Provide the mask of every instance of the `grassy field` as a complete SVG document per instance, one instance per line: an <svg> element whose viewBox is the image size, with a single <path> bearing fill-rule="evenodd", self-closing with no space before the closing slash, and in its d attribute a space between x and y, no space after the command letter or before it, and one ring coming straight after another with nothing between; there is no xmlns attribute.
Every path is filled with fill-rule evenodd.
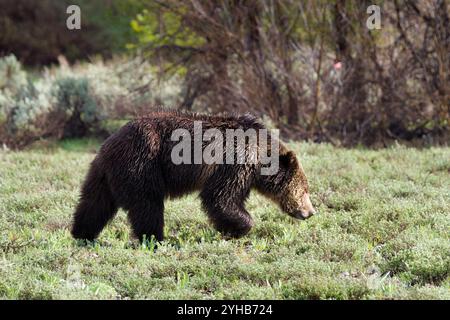
<svg viewBox="0 0 450 320"><path fill-rule="evenodd" d="M328 145L306 144L290 144L299 156L310 181L313 202L320 214L306 221L293 220L260 195L253 193L246 206L257 223L248 236L238 240L225 240L212 229L200 207L200 201L195 194L166 203L166 241L154 252L151 245L141 246L131 239L125 213L121 211L96 242L85 247L72 240L68 230L82 180L98 146L98 142L91 140L72 140L53 145L38 146L22 152L0 151L0 298L7 299L92 299L116 298L121 299L212 299L216 298L245 299L450 299L450 148L411 149L399 146L377 151L361 149L338 149Z"/></svg>

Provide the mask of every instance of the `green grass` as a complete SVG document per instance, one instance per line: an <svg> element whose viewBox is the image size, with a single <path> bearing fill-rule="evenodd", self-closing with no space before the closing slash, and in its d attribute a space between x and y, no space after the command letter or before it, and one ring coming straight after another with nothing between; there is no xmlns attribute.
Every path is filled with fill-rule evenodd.
<svg viewBox="0 0 450 320"><path fill-rule="evenodd" d="M328 145L306 144L290 144L301 159L312 188L312 200L320 214L306 221L293 220L260 195L253 193L247 204L256 224L249 235L239 240L224 240L208 223L196 194L166 202L166 241L154 252L151 245L141 246L131 239L125 213L120 211L116 218L102 233L97 242L87 246L80 245L70 237L69 226L81 183L99 143L92 140L77 140L37 147L22 152L0 151L0 298L7 299L117 298L122 299L212 299L216 298L247 299L450 299L450 148L411 149L399 146L377 151L361 149L338 149Z"/></svg>

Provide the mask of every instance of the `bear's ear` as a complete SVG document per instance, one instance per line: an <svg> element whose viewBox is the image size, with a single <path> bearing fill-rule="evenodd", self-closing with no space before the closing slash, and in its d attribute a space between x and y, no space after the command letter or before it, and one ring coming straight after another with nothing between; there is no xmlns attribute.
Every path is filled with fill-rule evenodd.
<svg viewBox="0 0 450 320"><path fill-rule="evenodd" d="M296 156L292 151L288 151L287 153L280 155L279 159L280 161L280 167L286 169L295 169L297 166L297 160Z"/></svg>

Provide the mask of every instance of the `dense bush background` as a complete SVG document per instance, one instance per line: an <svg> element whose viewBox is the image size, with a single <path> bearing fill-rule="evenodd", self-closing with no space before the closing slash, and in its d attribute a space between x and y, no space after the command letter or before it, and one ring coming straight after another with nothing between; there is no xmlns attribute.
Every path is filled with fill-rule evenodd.
<svg viewBox="0 0 450 320"><path fill-rule="evenodd" d="M449 19L450 3L446 0L421 1L407 0L385 1L351 1L347 0L325 1L223 1L209 2L168 0L162 5L156 1L150 1L144 11L132 22L146 53L157 62L172 70L178 66L185 75L186 89L183 104L187 108L201 108L206 105L217 111L251 111L261 115L268 115L284 132L285 136L320 141L327 140L336 144L383 143L388 139L408 140L426 136L437 136L450 130L450 36ZM381 10L381 29L370 30L365 24L368 18L367 7L378 4Z"/></svg>
<svg viewBox="0 0 450 320"><path fill-rule="evenodd" d="M202 1L80 0L70 2L81 6L82 30L69 31L65 26L67 1L44 1L6 0L0 3L0 54L10 60L2 60L4 76L0 100L0 114L2 142L12 145L25 145L38 138L76 136L105 132L96 128L103 120L116 118L118 114L125 118L144 112L157 105L214 113L223 112L251 112L280 128L285 139L306 139L317 142L328 141L335 145L357 145L386 146L394 140L446 143L450 136L450 4L448 0L417 1L413 0L371 1L336 0L332 1ZM366 25L368 7L375 4L381 7L381 29L369 30ZM26 74L17 62L12 62L11 53L27 68L34 65L33 71ZM95 55L105 62L100 68ZM135 64L118 72L121 66ZM151 85L144 81L145 77L151 78ZM47 70L41 68L50 64L54 66ZM166 100L164 91L171 91Z"/></svg>

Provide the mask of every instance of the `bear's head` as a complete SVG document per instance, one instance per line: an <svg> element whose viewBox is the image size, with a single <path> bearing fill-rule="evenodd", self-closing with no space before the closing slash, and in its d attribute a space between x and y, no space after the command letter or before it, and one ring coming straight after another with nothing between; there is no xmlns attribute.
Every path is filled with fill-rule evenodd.
<svg viewBox="0 0 450 320"><path fill-rule="evenodd" d="M291 216L300 219L305 219L310 217L316 213L309 196L309 188L307 179L302 166L295 155L292 151L288 151L285 153L280 155L280 160L279 164L280 168L280 173L283 177L284 183L278 196L279 203L282 209Z"/></svg>
<svg viewBox="0 0 450 320"><path fill-rule="evenodd" d="M257 187L261 192L269 197L280 205L281 209L294 218L303 219L309 218L316 213L309 196L309 191L307 179L303 169L295 154L281 146L279 157L279 169L274 175L260 176Z"/></svg>

